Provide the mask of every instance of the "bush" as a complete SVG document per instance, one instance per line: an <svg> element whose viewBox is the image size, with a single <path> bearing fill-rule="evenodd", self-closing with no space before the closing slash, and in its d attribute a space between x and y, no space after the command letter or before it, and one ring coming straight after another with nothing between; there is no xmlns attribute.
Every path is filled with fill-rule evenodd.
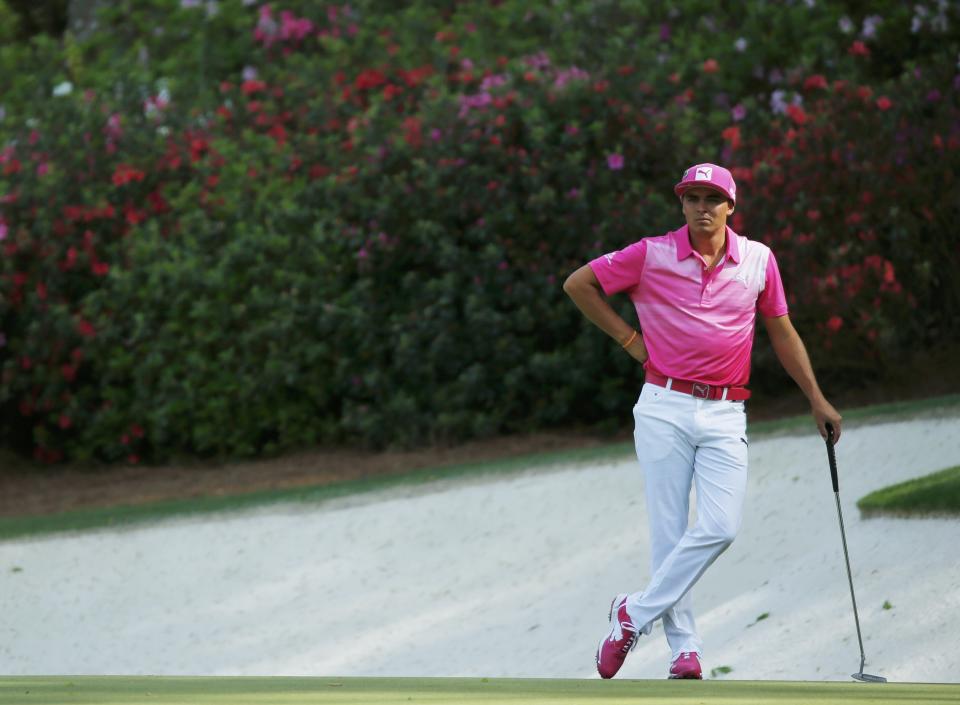
<svg viewBox="0 0 960 705"><path fill-rule="evenodd" d="M641 379L628 357L583 321L560 290L564 276L588 259L681 223L671 187L689 162L727 162L743 186L734 228L774 246L791 298L792 313L825 379L876 374L910 347L960 339L960 284L948 274L959 258L951 229L958 201L934 197L956 191L958 132L955 8L879 2L869 16L850 14L839 2L743 4L741 13L718 14L714 3L691 1L674 10L640 2L460 3L453 9L423 2L388 13L369 0L345 6L155 1L106 7L94 32L57 41L41 36L0 46L0 341L2 441L41 459L157 460L176 453L244 457L322 442L407 446L574 424L617 426ZM782 379L770 352L762 347L755 357L755 384L769 388Z"/></svg>

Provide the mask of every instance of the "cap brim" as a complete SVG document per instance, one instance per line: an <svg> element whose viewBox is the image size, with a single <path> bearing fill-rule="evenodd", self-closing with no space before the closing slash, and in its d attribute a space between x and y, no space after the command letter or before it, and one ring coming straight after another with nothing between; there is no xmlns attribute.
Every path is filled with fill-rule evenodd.
<svg viewBox="0 0 960 705"><path fill-rule="evenodd" d="M709 182L681 182L675 185L674 190L675 194L680 197L688 190L699 187L713 190L723 195L730 200L735 201L726 190L716 185Z"/></svg>

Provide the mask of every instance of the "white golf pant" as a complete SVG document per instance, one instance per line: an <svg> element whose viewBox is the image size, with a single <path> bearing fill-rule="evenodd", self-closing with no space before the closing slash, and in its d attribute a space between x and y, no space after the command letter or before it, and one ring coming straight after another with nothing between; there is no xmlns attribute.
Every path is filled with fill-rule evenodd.
<svg viewBox="0 0 960 705"><path fill-rule="evenodd" d="M696 629L689 591L705 571L732 542L741 525L747 475L748 449L744 403L723 400L706 400L646 383L634 408L636 453L644 474L651 546L651 578L643 590L629 595L626 606L629 615L644 634L649 634L655 621L662 617L665 634L674 656L686 651L702 653L702 643ZM696 514L692 524L688 522L691 485L696 487Z"/></svg>

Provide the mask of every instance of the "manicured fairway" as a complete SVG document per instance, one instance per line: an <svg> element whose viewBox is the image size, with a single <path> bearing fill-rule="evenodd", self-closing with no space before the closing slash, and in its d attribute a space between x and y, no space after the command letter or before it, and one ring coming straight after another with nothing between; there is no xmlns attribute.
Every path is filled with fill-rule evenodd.
<svg viewBox="0 0 960 705"><path fill-rule="evenodd" d="M0 703L44 705L75 704L104 705L128 704L173 705L271 705L413 703L523 703L527 705L558 703L569 705L664 702L679 705L717 704L730 705L815 703L825 705L887 703L901 705L918 702L927 705L960 702L960 685L932 684L885 684L755 681L664 681L452 678L388 678L192 677L83 677L0 677Z"/></svg>

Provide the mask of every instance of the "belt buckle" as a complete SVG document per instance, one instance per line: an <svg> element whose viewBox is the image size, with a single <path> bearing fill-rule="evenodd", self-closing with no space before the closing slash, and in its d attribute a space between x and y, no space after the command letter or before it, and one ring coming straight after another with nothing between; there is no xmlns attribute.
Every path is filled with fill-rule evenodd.
<svg viewBox="0 0 960 705"><path fill-rule="evenodd" d="M696 382L693 383L691 392L692 396L703 399L709 399L711 386L706 384Z"/></svg>

